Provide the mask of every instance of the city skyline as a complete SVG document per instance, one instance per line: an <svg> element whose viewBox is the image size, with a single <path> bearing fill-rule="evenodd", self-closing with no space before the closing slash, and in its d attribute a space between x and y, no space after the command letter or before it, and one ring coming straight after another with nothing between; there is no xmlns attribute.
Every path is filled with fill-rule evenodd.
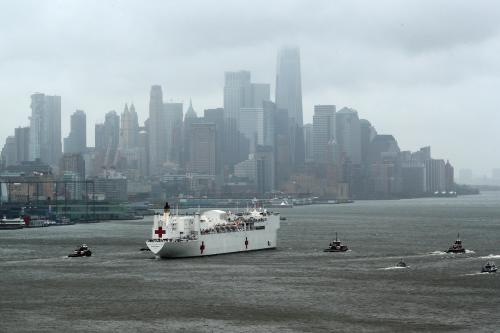
<svg viewBox="0 0 500 333"><path fill-rule="evenodd" d="M197 26L220 16L227 18L242 6L226 3L226 14L211 11L202 3L196 3L201 10L189 14L186 7L157 3L155 10L162 14L170 10L195 23L195 29L181 25L182 39L160 33L174 23L161 23L153 9L140 8L136 4L124 2L113 21L117 28L98 36L92 36L93 29L84 23L80 29L76 23L89 17L97 3L74 2L63 10L50 14L53 4L22 2L3 6L2 19L6 22L3 59L11 59L9 69L3 66L0 101L10 115L0 126L2 143L15 127L29 125L29 96L37 91L62 97L62 137L68 136L70 115L78 109L85 111L88 119L87 135L92 145L93 124L103 121L106 113L111 110L120 113L126 103L134 102L141 124L148 113L149 89L152 84L161 84L164 90L164 101L182 101L186 105L191 97L199 117L204 110L223 106L224 71L249 70L252 74L252 81L271 84L271 96L275 95L276 50L282 45L300 45L301 55L304 123L311 123L315 104L332 104L357 110L360 117L369 119L379 132L393 134L401 146L414 151L424 145L432 145L434 154L453 161L457 169L469 168L478 173L488 173L500 164L499 157L494 154L496 137L495 125L499 116L494 112L500 102L490 88L498 82L497 60L492 58L498 42L498 23L493 20L499 9L494 5L486 12L464 2L458 2L439 11L428 1L419 6L409 17L406 9L393 1L375 7L363 1L364 9L342 2L332 5L321 1L311 8L311 14L301 14L306 2L295 2L286 9L287 17L304 17L303 23L294 22L279 13L279 4L269 5L256 34L250 34L243 24L219 40L211 37L220 34L222 27L217 25L206 32L209 36L204 42L195 34ZM47 38L48 43L42 44L36 38L39 52L32 56L20 54L25 48L18 43L28 34ZM91 52L89 60L62 46L75 46L72 40L78 33L83 35L82 44ZM365 25L356 29L342 15L349 10L359 19L372 10L374 14ZM53 18L56 26L77 19L67 33L59 38L52 33L48 18ZM129 25L136 10L154 22L154 27L136 24L137 32ZM107 4L99 5L101 9L96 18L97 27L104 24L104 17L113 12L114 6ZM481 15L481 23L466 29L462 23L470 15ZM264 4L256 2L243 22L252 22ZM99 52L97 46L114 37L118 43ZM22 28L8 17L31 17ZM120 37L128 28L134 31L127 41ZM152 45L161 40L173 46L168 48ZM330 30L324 25L333 18L337 22ZM123 60L115 61L119 50L123 51ZM368 36L380 42L376 48ZM152 33L149 40L141 40L148 33ZM384 8L390 10L386 17L382 14ZM139 61L152 56L152 62ZM466 137L459 133L468 133L474 138ZM62 45L52 48L56 40ZM264 32L270 32L269 37L262 37Z"/></svg>

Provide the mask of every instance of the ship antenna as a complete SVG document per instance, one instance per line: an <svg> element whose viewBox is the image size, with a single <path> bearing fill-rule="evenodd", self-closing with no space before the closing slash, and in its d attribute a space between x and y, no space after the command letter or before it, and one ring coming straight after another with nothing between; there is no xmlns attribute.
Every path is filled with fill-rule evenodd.
<svg viewBox="0 0 500 333"><path fill-rule="evenodd" d="M336 243L338 240L337 231L336 234Z"/></svg>

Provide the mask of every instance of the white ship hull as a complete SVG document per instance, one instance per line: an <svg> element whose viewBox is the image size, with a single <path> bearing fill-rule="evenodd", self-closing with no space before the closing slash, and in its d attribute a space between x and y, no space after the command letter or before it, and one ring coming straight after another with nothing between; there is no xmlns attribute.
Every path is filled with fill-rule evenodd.
<svg viewBox="0 0 500 333"><path fill-rule="evenodd" d="M271 214L267 212L254 211L245 215L231 215L221 211L208 211L206 215L182 216L170 216L167 211L163 217L157 216L154 223L151 239L145 242L149 249L159 258L180 258L206 256L269 249L274 249L277 245L277 232L280 225L279 214Z"/></svg>
<svg viewBox="0 0 500 333"><path fill-rule="evenodd" d="M235 232L212 234L202 235L196 240L171 241L161 240L155 240L147 241L146 243L150 250L157 256L163 258L178 258L216 255L220 254L242 252L269 249L275 249L277 241L276 232L272 232L264 230L254 230L246 232Z"/></svg>

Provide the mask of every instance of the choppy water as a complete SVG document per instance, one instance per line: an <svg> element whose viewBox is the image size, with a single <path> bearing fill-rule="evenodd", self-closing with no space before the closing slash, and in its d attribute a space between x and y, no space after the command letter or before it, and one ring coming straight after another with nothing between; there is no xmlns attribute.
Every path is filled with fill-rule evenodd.
<svg viewBox="0 0 500 333"><path fill-rule="evenodd" d="M308 206L281 210L288 220L282 222L277 250L181 260L153 260L150 253L139 252L150 232L151 221L126 221L36 229L0 231L0 332L146 332L150 331L217 332L359 332L458 331L491 332L500 331L500 274L479 274L481 267L487 260L500 260L500 193L487 193L482 195L456 198L357 202L353 204ZM352 250L342 254L322 252L336 231ZM462 255L447 255L442 252L454 241L458 231L469 253ZM87 242L94 254L89 258L66 258L74 246ZM400 258L404 258L409 269L392 269Z"/></svg>

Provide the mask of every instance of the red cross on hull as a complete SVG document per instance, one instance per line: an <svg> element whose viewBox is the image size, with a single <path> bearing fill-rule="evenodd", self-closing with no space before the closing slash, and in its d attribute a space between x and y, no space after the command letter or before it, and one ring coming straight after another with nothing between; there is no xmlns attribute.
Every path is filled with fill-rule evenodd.
<svg viewBox="0 0 500 333"><path fill-rule="evenodd" d="M167 232L160 226L159 225L158 229L157 229L153 232L157 235L158 235L159 238L163 238L161 237Z"/></svg>

